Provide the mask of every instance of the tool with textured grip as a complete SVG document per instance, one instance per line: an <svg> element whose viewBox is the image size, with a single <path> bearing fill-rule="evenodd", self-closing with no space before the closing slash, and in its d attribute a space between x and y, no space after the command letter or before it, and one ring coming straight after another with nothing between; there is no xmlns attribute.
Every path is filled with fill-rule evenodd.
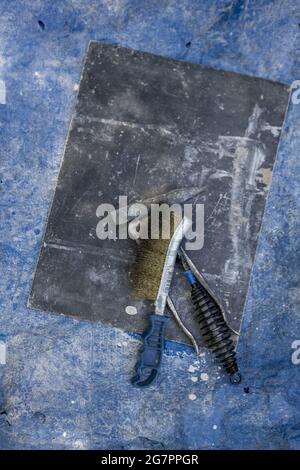
<svg viewBox="0 0 300 470"><path fill-rule="evenodd" d="M185 276L191 287L191 298L194 305L195 313L196 318L200 326L200 331L204 345L213 352L226 371L230 376L231 383L240 383L241 377L238 368L234 345L231 336L231 332L224 319L220 308L211 296L200 283L196 278L191 270L185 264L182 259L185 270Z"/></svg>
<svg viewBox="0 0 300 470"><path fill-rule="evenodd" d="M166 307L176 259L179 247L184 236L191 226L191 220L185 217L180 222L176 224L176 219L172 220L172 235L171 239L165 239L160 226L158 230L158 238L141 240L137 257L132 275L133 284L136 294L149 300L155 301L155 312L149 315L149 319L150 325L143 335L144 345L140 352L140 356L135 367L136 375L132 380L133 384L141 387L150 385L157 378L163 352L166 324L168 318L164 313Z"/></svg>
<svg viewBox="0 0 300 470"><path fill-rule="evenodd" d="M144 334L144 344L141 350L139 360L135 366L136 376L132 378L132 383L141 387L149 385L156 379L160 365L164 347L164 340L166 325L169 317L165 315L150 314L149 319L149 328Z"/></svg>

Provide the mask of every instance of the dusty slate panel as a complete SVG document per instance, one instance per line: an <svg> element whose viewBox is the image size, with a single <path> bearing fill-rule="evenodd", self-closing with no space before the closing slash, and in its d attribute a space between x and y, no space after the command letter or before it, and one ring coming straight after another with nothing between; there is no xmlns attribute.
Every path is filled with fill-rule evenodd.
<svg viewBox="0 0 300 470"><path fill-rule="evenodd" d="M92 42L89 47L62 165L29 301L30 306L83 319L101 322L131 331L143 331L149 307L147 303L134 299L130 290L128 276L134 259L136 246L132 240L102 241L96 237L96 207L103 202L117 204L119 195L127 195L130 203L184 188L200 192L196 201L205 205L205 243L202 251L190 251L191 256L222 303L232 326L239 329L262 217L288 98L288 87L279 83L208 68L114 46ZM197 335L197 326L192 322L189 294L179 268L177 266L172 289L172 297L182 316ZM170 339L185 341L175 322L170 322L168 333ZM138 313L132 317L125 313L126 305L136 306Z"/></svg>

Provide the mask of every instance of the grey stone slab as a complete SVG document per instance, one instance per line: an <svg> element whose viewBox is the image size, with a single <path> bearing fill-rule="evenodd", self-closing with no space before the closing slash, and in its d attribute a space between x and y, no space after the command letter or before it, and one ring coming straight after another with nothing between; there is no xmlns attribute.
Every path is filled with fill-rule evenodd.
<svg viewBox="0 0 300 470"><path fill-rule="evenodd" d="M96 209L101 202L117 204L119 195L127 195L130 203L171 191L187 188L202 191L192 202L204 203L205 219L205 240L203 250L190 252L191 257L224 307L230 323L235 329L239 329L267 194L269 188L276 152L288 99L288 87L282 84L169 59L116 46L91 42L89 47L51 211L29 301L30 306L83 319L99 322L132 331L141 332L145 326L150 304L135 299L129 286L129 273L136 253L136 243L131 240L99 240L96 235L97 218ZM177 265L172 288L172 297L183 318L197 336L198 330L192 318L192 308L181 268ZM168 337L173 340L187 341L174 322L169 322ZM130 316L124 311L127 305L136 306L138 314Z"/></svg>

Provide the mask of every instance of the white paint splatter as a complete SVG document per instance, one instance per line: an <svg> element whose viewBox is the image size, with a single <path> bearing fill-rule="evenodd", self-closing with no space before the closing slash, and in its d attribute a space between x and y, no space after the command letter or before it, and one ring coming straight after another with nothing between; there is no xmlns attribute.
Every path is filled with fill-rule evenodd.
<svg viewBox="0 0 300 470"><path fill-rule="evenodd" d="M160 135L172 136L173 134L171 130L162 126L158 126L154 124L148 124L142 125L142 124L125 121L120 121L115 119L99 118L89 116L88 119L90 123L94 122L98 122L109 125L110 126L123 126L134 129L137 128L141 130L143 132L148 132L148 130L157 130L162 134ZM83 116L82 115L80 119L84 121L85 117Z"/></svg>
<svg viewBox="0 0 300 470"><path fill-rule="evenodd" d="M192 365L190 365L188 369L189 372L193 373L198 369Z"/></svg>
<svg viewBox="0 0 300 470"><path fill-rule="evenodd" d="M6 344L5 342L1 340L0 343L0 365L5 365L6 363Z"/></svg>
<svg viewBox="0 0 300 470"><path fill-rule="evenodd" d="M198 380L199 379L195 376L192 376L191 378L192 382L197 382Z"/></svg>
<svg viewBox="0 0 300 470"><path fill-rule="evenodd" d="M256 131L258 127L258 125L259 119L263 111L256 103L255 105L253 111L251 115L248 120L248 125L244 135L245 137L250 138Z"/></svg>
<svg viewBox="0 0 300 470"><path fill-rule="evenodd" d="M6 104L6 86L4 80L0 80L0 104Z"/></svg>
<svg viewBox="0 0 300 470"><path fill-rule="evenodd" d="M251 186L255 188L256 186L256 178L259 167L260 168L264 161L265 157L264 153L258 148L255 148L253 156L249 170L249 175L247 183L248 183L248 187Z"/></svg>
<svg viewBox="0 0 300 470"><path fill-rule="evenodd" d="M213 429L216 430L218 426L217 425L213 425Z"/></svg>
<svg viewBox="0 0 300 470"><path fill-rule="evenodd" d="M190 393L188 396L189 399L193 401L196 400L197 396L193 393Z"/></svg>
<svg viewBox="0 0 300 470"><path fill-rule="evenodd" d="M208 381L209 376L208 375L207 373L201 373L200 375L200 379L203 381Z"/></svg>
<svg viewBox="0 0 300 470"><path fill-rule="evenodd" d="M137 313L137 308L134 306L126 306L125 311L128 315L136 315Z"/></svg>
<svg viewBox="0 0 300 470"><path fill-rule="evenodd" d="M255 138L256 134L261 128L262 123L260 117L263 111L258 105L255 105L252 113L248 120L248 124L243 137L231 136L219 141L220 147L223 148L223 155L233 157L233 180L231 192L231 199L229 219L229 226L233 249L233 254L225 263L222 274L227 283L232 285L237 282L241 271L251 268L252 260L251 249L249 239L249 228L248 226L251 214L252 204L257 188L257 175L264 162L265 158L262 145Z"/></svg>
<svg viewBox="0 0 300 470"><path fill-rule="evenodd" d="M264 122L262 126L262 131L270 131L272 135L276 138L277 137L279 137L281 130L281 126L273 126L268 123Z"/></svg>
<svg viewBox="0 0 300 470"><path fill-rule="evenodd" d="M213 179L228 178L232 178L232 173L231 175L228 171L222 170L216 170L212 175L211 173L210 178Z"/></svg>

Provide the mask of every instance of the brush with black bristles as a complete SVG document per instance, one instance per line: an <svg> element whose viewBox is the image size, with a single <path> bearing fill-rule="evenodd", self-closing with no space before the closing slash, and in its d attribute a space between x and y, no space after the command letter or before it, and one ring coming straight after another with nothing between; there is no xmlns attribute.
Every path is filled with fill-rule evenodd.
<svg viewBox="0 0 300 470"><path fill-rule="evenodd" d="M133 289L138 297L154 302L155 307L154 312L149 315L149 326L143 335L144 345L140 352L140 356L135 368L136 374L132 381L135 386L149 386L157 377L161 362L162 352L163 354L166 324L169 317L164 314L170 287L173 275L177 253L181 242L185 234L191 226L190 220L185 217L177 224L174 217L171 221L170 236L167 240L163 235L161 227L159 229L159 236L155 239L141 240L139 245L136 259L131 278L133 285Z"/></svg>

